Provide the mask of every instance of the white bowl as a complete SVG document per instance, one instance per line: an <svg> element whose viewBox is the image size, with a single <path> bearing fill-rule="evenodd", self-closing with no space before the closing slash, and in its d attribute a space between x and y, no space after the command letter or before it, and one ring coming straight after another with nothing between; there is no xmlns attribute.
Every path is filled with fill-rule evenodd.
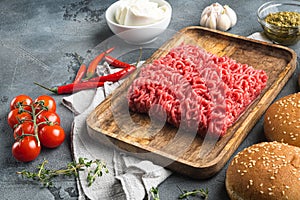
<svg viewBox="0 0 300 200"><path fill-rule="evenodd" d="M155 2L162 6L164 5L168 7L166 15L163 19L159 21L152 24L139 26L131 26L121 25L116 22L115 17L116 10L120 3L120 1L118 1L112 4L106 11L105 15L107 23L112 32L118 36L120 38L131 44L144 44L149 43L155 40L161 33L165 31L168 26L170 22L172 13L172 9L169 3L163 0L152 0L150 1Z"/></svg>

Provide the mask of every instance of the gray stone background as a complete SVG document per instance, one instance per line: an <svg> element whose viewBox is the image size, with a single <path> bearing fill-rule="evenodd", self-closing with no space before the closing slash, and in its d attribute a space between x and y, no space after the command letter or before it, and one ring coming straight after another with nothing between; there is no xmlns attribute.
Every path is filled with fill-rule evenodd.
<svg viewBox="0 0 300 200"><path fill-rule="evenodd" d="M72 55L76 52L80 55L84 56L99 43L113 35L109 29L104 18L105 9L114 1L102 0L45 0L41 1L33 0L0 0L0 7L0 102L0 199L77 199L78 193L74 178L55 179L55 187L49 189L41 188L39 184L24 180L16 175L16 171L20 171L24 169L32 170L45 159L49 160L48 168L58 168L63 167L71 160L70 141L69 136L73 114L59 103L57 111L61 117L62 125L67 134L67 139L60 147L54 150L43 149L40 156L34 161L29 163L16 162L11 153L11 148L13 141L12 131L6 123L10 99L19 94L24 93L34 98L44 93L49 94L32 83L36 81L50 85L59 85L73 80L78 66ZM224 183L226 166L215 176L206 180L194 180L175 173L159 186L161 200L176 199L180 193L179 187L184 190L192 190L198 188L209 188L209 199L228 199ZM218 3L230 5L237 13L239 23L228 32L245 36L262 30L256 19L256 9L266 1L260 0L245 1L235 0L225 0ZM199 25L200 14L205 7L214 2L210 0L203 1L197 0L178 1L170 0L173 10L172 18L169 29L177 31L187 26ZM237 152L250 145L265 140L262 127L262 117L239 148ZM299 73L299 66L277 98L299 91L297 84L297 77ZM300 42L296 45L290 47L300 54ZM61 101L62 96L53 95L57 102ZM145 54L144 58L150 55Z"/></svg>

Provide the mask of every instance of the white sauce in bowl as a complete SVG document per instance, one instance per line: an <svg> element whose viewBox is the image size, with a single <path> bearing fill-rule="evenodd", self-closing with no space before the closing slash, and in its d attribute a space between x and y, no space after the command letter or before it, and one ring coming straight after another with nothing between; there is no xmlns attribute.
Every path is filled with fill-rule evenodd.
<svg viewBox="0 0 300 200"><path fill-rule="evenodd" d="M132 26L139 26L152 24L161 20L164 18L168 10L168 7L164 5L162 6L155 2L153 2L149 0L120 0L119 6L117 7L115 15L115 19L117 23L121 25Z"/></svg>

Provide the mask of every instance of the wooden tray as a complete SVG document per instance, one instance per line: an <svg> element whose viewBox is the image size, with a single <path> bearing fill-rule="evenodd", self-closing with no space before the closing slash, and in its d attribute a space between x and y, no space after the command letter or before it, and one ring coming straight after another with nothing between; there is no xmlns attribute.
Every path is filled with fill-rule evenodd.
<svg viewBox="0 0 300 200"><path fill-rule="evenodd" d="M286 83L296 68L296 60L297 56L294 51L286 47L253 40L244 37L205 28L193 26L184 28L166 43L149 58L145 63L150 63L154 60L166 54L173 47L180 45L182 42L190 44L196 44L202 47L207 51L220 56L226 55L236 60L241 63L245 63L252 66L257 69L262 69L267 72L269 79L266 87L261 94L248 108L239 119L227 132L225 136L216 141L209 140L204 142L197 134L184 133L184 130L179 130L167 124L162 127L155 128L155 120L151 120L147 115L138 114L129 112L126 98L127 88L138 74L139 70L131 76L118 88L88 116L87 123L89 135L103 144L113 146L134 154L138 157L151 160L156 163L175 171L189 176L193 178L201 179L211 177L222 168L262 115Z"/></svg>

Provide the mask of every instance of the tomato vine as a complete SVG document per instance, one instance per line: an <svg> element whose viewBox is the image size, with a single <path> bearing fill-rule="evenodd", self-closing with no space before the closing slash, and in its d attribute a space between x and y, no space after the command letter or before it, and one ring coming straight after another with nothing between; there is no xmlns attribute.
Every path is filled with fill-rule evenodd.
<svg viewBox="0 0 300 200"><path fill-rule="evenodd" d="M40 153L42 146L49 148L55 148L61 145L65 138L65 134L64 130L60 125L60 118L56 111L56 103L54 99L50 96L46 95L42 95L38 97L33 101L29 96L22 94L17 96L11 101L10 105L10 109L7 120L9 125L14 131L14 135L15 141L12 147L12 153L15 158L19 161L24 162L28 162L33 160L37 158Z"/></svg>

